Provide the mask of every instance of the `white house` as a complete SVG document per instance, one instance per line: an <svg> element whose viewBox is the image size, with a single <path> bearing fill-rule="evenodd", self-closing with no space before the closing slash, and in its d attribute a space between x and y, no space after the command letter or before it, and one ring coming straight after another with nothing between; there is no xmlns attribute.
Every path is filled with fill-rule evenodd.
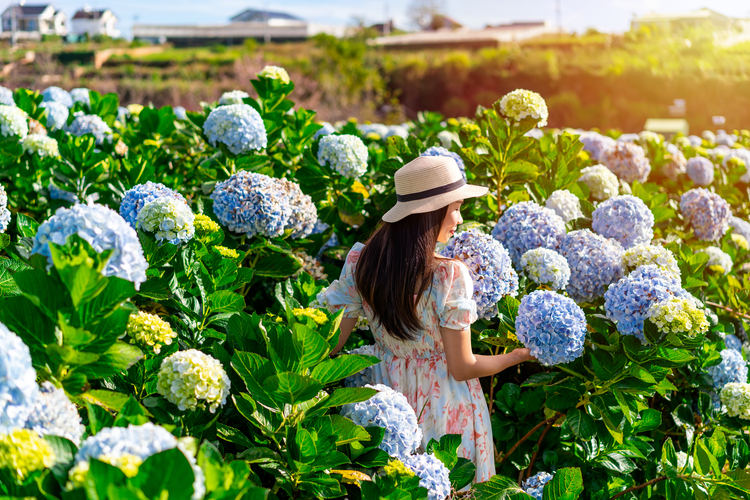
<svg viewBox="0 0 750 500"><path fill-rule="evenodd" d="M14 30L18 39L40 39L42 35L55 35L64 36L68 34L67 18L64 12L58 10L51 4L41 4L37 5L11 5L2 13L2 38L8 38Z"/></svg>
<svg viewBox="0 0 750 500"><path fill-rule="evenodd" d="M104 35L115 38L119 36L120 32L116 28L117 18L113 12L109 9L97 10L93 10L90 6L86 5L75 13L71 22L71 32L77 35L87 35L90 37L97 35Z"/></svg>

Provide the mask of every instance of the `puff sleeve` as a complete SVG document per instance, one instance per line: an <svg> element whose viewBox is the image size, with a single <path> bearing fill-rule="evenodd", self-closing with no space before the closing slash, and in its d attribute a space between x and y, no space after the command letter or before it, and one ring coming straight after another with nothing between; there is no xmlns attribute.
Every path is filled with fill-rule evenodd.
<svg viewBox="0 0 750 500"><path fill-rule="evenodd" d="M470 328L471 324L477 320L476 303L473 299L473 281L467 267L461 262L453 260L442 264L436 272L439 281L436 300L436 311L438 315L440 326L456 330L464 330Z"/></svg>
<svg viewBox="0 0 750 500"><path fill-rule="evenodd" d="M355 284L355 274L356 264L359 258L361 252L364 247L363 243L356 243L352 248L348 254L339 279L332 282L330 286L322 293L324 300L318 302L325 302L330 312L335 312L343 308L345 311L344 316L348 318L357 318L364 315L362 305L362 301Z"/></svg>

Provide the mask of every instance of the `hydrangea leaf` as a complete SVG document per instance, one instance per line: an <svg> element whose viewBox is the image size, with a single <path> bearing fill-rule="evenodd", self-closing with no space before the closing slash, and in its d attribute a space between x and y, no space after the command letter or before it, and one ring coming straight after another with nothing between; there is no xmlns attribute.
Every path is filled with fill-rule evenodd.
<svg viewBox="0 0 750 500"><path fill-rule="evenodd" d="M576 500L583 491L584 487L581 470L577 468L564 468L556 471L554 478L547 483L544 488L543 500Z"/></svg>

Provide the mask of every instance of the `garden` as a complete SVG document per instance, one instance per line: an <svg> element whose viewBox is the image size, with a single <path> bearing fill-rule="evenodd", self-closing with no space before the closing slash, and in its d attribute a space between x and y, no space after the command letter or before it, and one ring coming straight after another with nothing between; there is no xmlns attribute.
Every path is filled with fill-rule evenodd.
<svg viewBox="0 0 750 500"><path fill-rule="evenodd" d="M83 88L0 89L0 431L0 497L58 499L466 499L561 500L750 498L750 385L748 381L750 306L750 131L715 131L687 136L546 127L550 116L543 96L520 88L460 119L426 111L403 124L317 121L316 112L294 104L294 84L283 67L267 66L242 90L228 91L196 112L170 106L121 105L119 97ZM471 326L472 347L476 354L499 354L527 346L535 359L481 380L490 413L497 475L476 483L475 465L463 452L460 433L422 442L419 410L395 389L370 383L375 340L367 320L361 317L341 353L332 356L344 312L328 309L323 291L340 275L349 249L366 240L395 201L394 172L419 156L447 156L456 161L467 181L491 188L487 196L465 201L459 230L437 253L465 262L471 275L479 319Z"/></svg>

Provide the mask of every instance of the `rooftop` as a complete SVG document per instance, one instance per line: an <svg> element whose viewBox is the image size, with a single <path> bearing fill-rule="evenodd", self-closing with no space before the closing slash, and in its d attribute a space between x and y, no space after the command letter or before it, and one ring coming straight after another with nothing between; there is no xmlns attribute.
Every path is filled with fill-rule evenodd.
<svg viewBox="0 0 750 500"><path fill-rule="evenodd" d="M88 19L92 20L101 18L109 9L105 9L101 10L79 10L74 14L73 19Z"/></svg>
<svg viewBox="0 0 750 500"><path fill-rule="evenodd" d="M302 21L302 19L298 17L285 13L280 12L266 11L252 9L248 9L230 18L230 22L265 22L272 19L296 21Z"/></svg>

